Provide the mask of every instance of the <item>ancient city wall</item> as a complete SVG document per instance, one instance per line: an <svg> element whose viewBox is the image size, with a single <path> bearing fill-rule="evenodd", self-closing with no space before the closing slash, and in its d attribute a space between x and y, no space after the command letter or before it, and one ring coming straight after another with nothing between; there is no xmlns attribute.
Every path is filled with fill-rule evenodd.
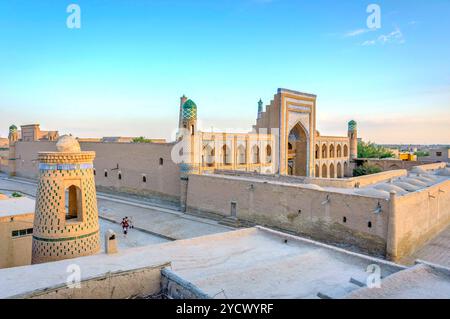
<svg viewBox="0 0 450 319"><path fill-rule="evenodd" d="M156 195L170 200L177 201L180 193L180 181L178 165L171 160L171 152L173 144L133 143L86 143L80 143L83 151L96 151L96 157L94 164L96 171L96 185L101 187L119 191L144 194L149 195ZM107 176L104 175L106 170Z"/></svg>
<svg viewBox="0 0 450 319"><path fill-rule="evenodd" d="M235 203L237 217L242 220L274 228L286 230L325 242L358 247L361 251L375 255L384 256L386 251L389 204L388 200L349 194L310 189L300 184L296 185L271 181L230 176L214 175L189 175L187 202L188 212L215 213L225 216L231 216L231 207ZM380 214L375 213L378 207L382 208Z"/></svg>
<svg viewBox="0 0 450 319"><path fill-rule="evenodd" d="M402 196L398 196L395 201L395 222L390 240L391 244L390 253L395 260L408 255L415 251L449 225L450 225L450 179L443 182L422 190Z"/></svg>
<svg viewBox="0 0 450 319"><path fill-rule="evenodd" d="M96 151L96 157L94 161L96 185L101 189L109 189L117 191L151 195L156 195L169 200L178 201L180 191L179 172L178 165L171 160L171 151L173 144L145 143L110 143L80 142L82 151ZM43 151L55 151L55 142L41 141L37 142L16 142L16 176L35 179L38 175L37 153Z"/></svg>
<svg viewBox="0 0 450 319"><path fill-rule="evenodd" d="M38 152L51 151L56 151L56 142L40 141L42 142L16 142L15 146L16 150L15 159L10 159L10 161L15 161L16 165L16 174L17 176L35 179L38 177Z"/></svg>

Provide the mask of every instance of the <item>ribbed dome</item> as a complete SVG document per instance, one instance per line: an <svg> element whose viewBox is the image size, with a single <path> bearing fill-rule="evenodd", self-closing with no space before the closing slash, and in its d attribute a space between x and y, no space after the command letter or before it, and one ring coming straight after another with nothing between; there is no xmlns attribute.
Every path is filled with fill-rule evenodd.
<svg viewBox="0 0 450 319"><path fill-rule="evenodd" d="M17 131L17 126L13 124L13 125L10 126L9 129L10 132L14 132Z"/></svg>
<svg viewBox="0 0 450 319"><path fill-rule="evenodd" d="M184 119L196 119L197 115L197 107L195 103L190 99L183 104L182 111L183 120Z"/></svg>
<svg viewBox="0 0 450 319"><path fill-rule="evenodd" d="M62 135L58 140L56 144L57 151L59 152L72 153L76 153L81 151L81 149L79 143L73 136L67 135Z"/></svg>

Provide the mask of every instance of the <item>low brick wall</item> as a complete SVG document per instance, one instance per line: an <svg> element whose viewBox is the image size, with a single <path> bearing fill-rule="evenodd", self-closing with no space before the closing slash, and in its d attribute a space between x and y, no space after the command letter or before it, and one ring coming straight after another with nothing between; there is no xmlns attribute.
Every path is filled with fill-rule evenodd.
<svg viewBox="0 0 450 319"><path fill-rule="evenodd" d="M219 175L234 176L249 177L269 181L276 181L295 184L314 184L323 187L352 188L371 185L382 181L386 181L392 178L395 178L407 175L407 171L403 169L388 171L369 175L347 178L324 178L306 177L296 176L274 175L269 175L250 172L245 172L221 170L215 170L215 174Z"/></svg>
<svg viewBox="0 0 450 319"><path fill-rule="evenodd" d="M196 286L180 277L168 268L166 268L161 271L162 280L161 281L161 292L166 295L173 299L211 299L211 297L205 293Z"/></svg>
<svg viewBox="0 0 450 319"><path fill-rule="evenodd" d="M395 201L395 210L394 215L395 223L392 227L392 233L389 240L391 248L389 252L391 259L397 260L414 252L438 234L450 224L450 179L422 190L397 197Z"/></svg>
<svg viewBox="0 0 450 319"><path fill-rule="evenodd" d="M169 263L163 265L144 267L144 268L108 273L101 276L91 278L81 281L81 288L69 288L65 283L58 286L35 291L12 297L14 299L125 299L140 296L155 295L160 293L161 283L161 270L170 265Z"/></svg>

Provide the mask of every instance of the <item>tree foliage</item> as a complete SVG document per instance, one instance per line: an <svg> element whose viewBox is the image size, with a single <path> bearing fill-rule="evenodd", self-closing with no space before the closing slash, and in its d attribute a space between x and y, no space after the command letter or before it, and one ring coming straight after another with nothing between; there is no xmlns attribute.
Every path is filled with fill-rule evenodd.
<svg viewBox="0 0 450 319"><path fill-rule="evenodd" d="M416 155L418 157L425 157L430 156L430 153L427 151L418 151L413 154Z"/></svg>
<svg viewBox="0 0 450 319"><path fill-rule="evenodd" d="M353 176L361 176L379 173L382 171L379 167L365 163L361 166L358 167L353 170Z"/></svg>
<svg viewBox="0 0 450 319"><path fill-rule="evenodd" d="M389 150L382 146L369 142L360 141L359 143L358 141L358 158L390 158L394 157L394 154Z"/></svg>
<svg viewBox="0 0 450 319"><path fill-rule="evenodd" d="M152 140L150 139L145 138L144 136L139 136L141 137L136 137L132 139L133 143L152 143Z"/></svg>

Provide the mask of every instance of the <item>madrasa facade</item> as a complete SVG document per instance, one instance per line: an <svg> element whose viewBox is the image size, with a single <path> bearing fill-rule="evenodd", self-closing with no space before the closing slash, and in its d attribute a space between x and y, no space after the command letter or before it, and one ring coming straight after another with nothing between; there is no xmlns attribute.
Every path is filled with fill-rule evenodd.
<svg viewBox="0 0 450 319"><path fill-rule="evenodd" d="M263 101L258 101L258 113L255 125L251 133L202 132L197 130L197 106L193 101L184 96L180 100L179 133L178 137L179 143L178 147L174 149L173 158L184 163L190 172L203 173L213 171L217 169L247 171L265 174L273 174L328 178L340 178L351 175L349 169L351 160L357 157L357 135L356 122L352 120L348 124L348 136L321 136L316 129L316 95L279 88L268 106L263 109Z"/></svg>

